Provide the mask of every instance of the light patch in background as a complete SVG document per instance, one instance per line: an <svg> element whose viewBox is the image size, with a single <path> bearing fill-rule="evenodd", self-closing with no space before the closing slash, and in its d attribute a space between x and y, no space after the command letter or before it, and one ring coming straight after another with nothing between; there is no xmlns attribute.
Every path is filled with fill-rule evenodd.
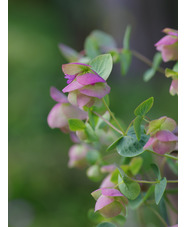
<svg viewBox="0 0 186 227"><path fill-rule="evenodd" d="M33 222L34 218L34 211L31 205L26 200L20 199L14 199L16 200L11 200L8 205L9 205L9 209L8 216L9 216L8 218L9 226L14 227L26 227L30 225Z"/></svg>

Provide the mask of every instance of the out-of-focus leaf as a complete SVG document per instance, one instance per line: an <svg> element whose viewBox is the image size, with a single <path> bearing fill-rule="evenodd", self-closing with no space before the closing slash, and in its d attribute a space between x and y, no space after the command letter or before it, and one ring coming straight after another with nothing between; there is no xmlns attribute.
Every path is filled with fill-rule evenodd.
<svg viewBox="0 0 186 227"><path fill-rule="evenodd" d="M139 170L140 170L143 163L143 159L140 157L135 157L133 158L132 159L130 163L129 168L129 169L133 175L134 175L138 174Z"/></svg>
<svg viewBox="0 0 186 227"><path fill-rule="evenodd" d="M60 45L59 43L59 48L62 54L66 59L68 62L74 62L78 61L79 55L79 53L77 51L66 45L61 43Z"/></svg>
<svg viewBox="0 0 186 227"><path fill-rule="evenodd" d="M123 47L125 50L129 50L130 46L130 41L131 31L131 27L132 26L128 25L125 31L123 42Z"/></svg>
<svg viewBox="0 0 186 227"><path fill-rule="evenodd" d="M152 162L151 167L153 170L156 176L157 180L161 180L161 175L160 171L158 167L154 162L153 164Z"/></svg>
<svg viewBox="0 0 186 227"><path fill-rule="evenodd" d="M69 127L71 131L75 131L85 129L85 127L86 127L84 122L82 120L76 119L69 119L68 121Z"/></svg>
<svg viewBox="0 0 186 227"><path fill-rule="evenodd" d="M99 227L116 227L116 225L112 223L108 222L102 222L104 223L100 223L100 224L96 226Z"/></svg>
<svg viewBox="0 0 186 227"><path fill-rule="evenodd" d="M121 70L122 75L126 75L129 69L131 62L132 56L131 51L127 49L123 49L120 54Z"/></svg>

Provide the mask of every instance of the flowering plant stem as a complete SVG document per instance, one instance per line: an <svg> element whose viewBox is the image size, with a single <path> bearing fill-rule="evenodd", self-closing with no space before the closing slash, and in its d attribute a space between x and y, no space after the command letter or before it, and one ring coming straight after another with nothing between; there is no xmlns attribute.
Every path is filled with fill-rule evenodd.
<svg viewBox="0 0 186 227"><path fill-rule="evenodd" d="M152 153L156 155L168 158L175 160L178 160L178 157L172 156L174 155L164 154L159 154L155 152L150 150L145 150Z"/></svg>
<svg viewBox="0 0 186 227"><path fill-rule="evenodd" d="M131 51L134 57L135 56L137 58L151 67L152 67L152 63L148 58L144 56L140 53L134 50L131 50ZM161 67L160 67L156 70L159 72L163 74L165 74L165 70Z"/></svg>
<svg viewBox="0 0 186 227"><path fill-rule="evenodd" d="M102 100L106 108L116 123L120 129L123 135L126 136L126 134L120 125L118 121L115 117L113 113L111 111L104 99L103 97Z"/></svg>
<svg viewBox="0 0 186 227"><path fill-rule="evenodd" d="M109 125L107 126L109 126L116 131L122 135L123 135L123 132L118 129L107 120L99 114L97 112L93 111L91 112L93 113L99 117L107 124Z"/></svg>

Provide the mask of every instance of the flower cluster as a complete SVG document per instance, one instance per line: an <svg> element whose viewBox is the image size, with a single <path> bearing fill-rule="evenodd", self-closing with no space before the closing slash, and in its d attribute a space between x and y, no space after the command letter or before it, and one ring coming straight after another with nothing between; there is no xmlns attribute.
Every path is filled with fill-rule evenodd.
<svg viewBox="0 0 186 227"><path fill-rule="evenodd" d="M147 127L147 136L149 133L151 137L150 138L146 144L145 143L144 149L149 149L159 154L162 154L169 153L177 149L177 145L178 137L172 132L176 127L176 122L172 119L165 116L155 120L151 121Z"/></svg>
<svg viewBox="0 0 186 227"><path fill-rule="evenodd" d="M146 200L153 201L158 205L164 196L167 183L174 183L178 180L168 181L159 171L158 163L148 163L151 161L156 162L155 156L162 156L172 159L168 164L175 174L177 174L177 159L176 155L178 147L177 123L171 118L164 116L154 120L149 120L148 113L153 106L154 98L152 97L142 102L134 111L135 116L127 126L123 119L118 120L113 112L109 109L109 98L110 88L106 81L111 72L113 61L120 61L122 70L125 74L130 65L131 59L131 52L129 49L129 28L124 39L124 48L117 48L114 39L106 34L98 31L93 32L86 41L85 50L79 53L71 48L63 44L60 45L60 49L65 57L70 63L62 65L62 70L67 80L67 85L60 91L53 87L50 90L50 95L57 103L51 110L48 116L48 125L52 128L58 128L62 131L70 134L71 140L75 143L70 148L68 153L69 157L68 168L74 168L84 169L88 178L94 182L100 182L100 188L90 193L96 201L95 208L91 216L97 224L97 217L101 216L101 221L110 221L120 227L124 225L127 211L128 201L131 208L136 209L140 207ZM168 28L162 30L167 35L154 45L161 53L156 53L161 62L176 61L178 57L177 46L178 48L178 31ZM178 94L178 64L176 63L173 68L164 70L160 66L159 71L172 80L169 92L173 95ZM143 180L144 177L152 178L150 168L157 174L157 180L152 179L151 181ZM154 74L158 66L157 59L152 62L153 68L149 72ZM153 187L144 185L148 185L153 184ZM139 53L135 56L141 56ZM122 106L122 97L120 101ZM110 51L105 54L106 50ZM64 93L68 93L67 97ZM147 155L151 155L150 159Z"/></svg>
<svg viewBox="0 0 186 227"><path fill-rule="evenodd" d="M110 88L107 84L105 80L101 77L92 69L90 65L79 63L68 63L70 64L65 64L61 67L64 73L67 80L68 85L62 90L64 93L68 92L68 99L71 104L75 106L77 106L81 108L84 106L90 107L95 104L95 102L104 97L104 96L110 92Z"/></svg>
<svg viewBox="0 0 186 227"><path fill-rule="evenodd" d="M95 212L98 211L105 217L108 218L114 217L121 213L122 212L125 217L126 213L126 209L125 206L126 206L128 202L125 196L120 192L116 189L101 188L94 191L91 194L94 198L96 201L95 208Z"/></svg>

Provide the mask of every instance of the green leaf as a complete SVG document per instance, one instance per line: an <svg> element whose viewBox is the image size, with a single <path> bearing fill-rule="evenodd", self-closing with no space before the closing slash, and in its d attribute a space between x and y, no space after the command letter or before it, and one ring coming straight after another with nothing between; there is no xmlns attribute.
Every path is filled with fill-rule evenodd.
<svg viewBox="0 0 186 227"><path fill-rule="evenodd" d="M159 182L161 183L157 183L155 186L155 201L157 205L158 205L163 195L166 188L167 182L166 178L165 177Z"/></svg>
<svg viewBox="0 0 186 227"><path fill-rule="evenodd" d="M143 80L146 82L149 81L155 74L156 72L153 68L149 68L151 69L146 70L143 76Z"/></svg>
<svg viewBox="0 0 186 227"><path fill-rule="evenodd" d="M154 102L154 98L152 97L144 101L135 109L134 113L137 117L139 115L144 117L149 111L152 107Z"/></svg>
<svg viewBox="0 0 186 227"><path fill-rule="evenodd" d="M59 44L59 47L60 51L67 61L72 62L78 61L79 55L79 53L75 50L68 46L63 44Z"/></svg>
<svg viewBox="0 0 186 227"><path fill-rule="evenodd" d="M93 58L97 56L102 52L99 51L99 47L96 39L94 38L96 37L92 37L90 36L86 38L85 43L85 51L87 56L92 59Z"/></svg>
<svg viewBox="0 0 186 227"><path fill-rule="evenodd" d="M116 225L112 223L108 222L102 222L104 223L100 223L100 224L96 226L99 227L116 227Z"/></svg>
<svg viewBox="0 0 186 227"><path fill-rule="evenodd" d="M96 163L100 158L100 153L96 150L92 150L88 151L88 153L86 154L86 158L88 162L92 165Z"/></svg>
<svg viewBox="0 0 186 227"><path fill-rule="evenodd" d="M89 122L93 129L95 129L95 123L92 111L89 109L88 108L88 112Z"/></svg>
<svg viewBox="0 0 186 227"><path fill-rule="evenodd" d="M162 56L160 52L158 52L154 55L153 60L152 66L155 71L158 69L162 61Z"/></svg>
<svg viewBox="0 0 186 227"><path fill-rule="evenodd" d="M139 174L138 173L143 163L143 159L140 157L134 157L136 158L132 158L131 163L130 161L129 169L133 175Z"/></svg>
<svg viewBox="0 0 186 227"><path fill-rule="evenodd" d="M68 122L70 130L73 131L81 130L85 129L86 126L85 126L84 122L78 119L69 119Z"/></svg>
<svg viewBox="0 0 186 227"><path fill-rule="evenodd" d="M160 65L162 61L162 58L161 53L157 52L154 56L153 59L152 66L153 67L149 69L144 73L143 78L145 82L149 81L155 74Z"/></svg>
<svg viewBox="0 0 186 227"><path fill-rule="evenodd" d="M153 185L152 185L148 188L147 192L144 193L139 195L135 200L129 200L129 204L131 208L132 209L136 209L142 205L149 197L153 194L155 186Z"/></svg>
<svg viewBox="0 0 186 227"><path fill-rule="evenodd" d="M114 217L113 216L112 221L118 225L119 226L124 226L124 224L126 221L126 217L125 217L122 215L118 215Z"/></svg>
<svg viewBox="0 0 186 227"><path fill-rule="evenodd" d="M178 72L178 63L177 61L173 68L173 71Z"/></svg>
<svg viewBox="0 0 186 227"><path fill-rule="evenodd" d="M153 170L157 178L157 180L161 180L161 175L160 171L158 167L154 162L153 164L152 162L151 167Z"/></svg>
<svg viewBox="0 0 186 227"><path fill-rule="evenodd" d="M93 58L94 58L102 53L106 53L111 50L116 49L116 45L115 41L111 35L110 37L110 35L98 30L96 30L92 32L91 33L86 39L85 42L85 49L86 55L92 59Z"/></svg>
<svg viewBox="0 0 186 227"><path fill-rule="evenodd" d="M112 58L110 54L102 54L104 55L100 55L95 58L94 59L90 61L89 65L91 65L93 70L97 72L99 76L101 76L106 81L109 76L112 70L113 63Z"/></svg>
<svg viewBox="0 0 186 227"><path fill-rule="evenodd" d="M92 128L88 122L87 124L86 122L85 127L86 125L85 132L88 137L89 141L94 142L92 141L97 141L98 140L97 136L95 132Z"/></svg>
<svg viewBox="0 0 186 227"><path fill-rule="evenodd" d="M168 68L166 68L165 71L165 75L167 78L171 77L173 79L178 79L178 72L175 71Z"/></svg>
<svg viewBox="0 0 186 227"><path fill-rule="evenodd" d="M141 136L141 123L143 119L143 117L139 115L135 118L135 119L133 123L134 129L138 140L140 140Z"/></svg>
<svg viewBox="0 0 186 227"><path fill-rule="evenodd" d="M144 134L144 129L145 128L141 127L141 138L138 142L138 140L134 131L134 129L132 126L128 132L127 136L124 136L119 142L117 146L117 151L121 156L128 157L133 157L143 153L144 152L143 147L145 145L149 138L150 137Z"/></svg>
<svg viewBox="0 0 186 227"><path fill-rule="evenodd" d="M131 31L131 27L132 26L128 25L125 31L123 42L123 45L124 49L128 50L130 47L130 39Z"/></svg>
<svg viewBox="0 0 186 227"><path fill-rule="evenodd" d="M116 148L118 143L119 143L119 141L124 137L122 136L115 141L108 147L106 151L110 151Z"/></svg>
<svg viewBox="0 0 186 227"><path fill-rule="evenodd" d="M92 222L97 223L98 223L104 220L103 216L98 212L94 212L94 209L89 209L88 213L88 217Z"/></svg>
<svg viewBox="0 0 186 227"><path fill-rule="evenodd" d="M128 199L132 200L136 199L139 195L141 190L140 187L140 185L136 182L131 181L128 179L124 179L126 180L122 183L121 183L123 180L119 174L118 176L118 184L119 184L118 186L122 194L124 194Z"/></svg>
<svg viewBox="0 0 186 227"><path fill-rule="evenodd" d="M131 63L132 55L130 50L124 49L123 49L120 54L121 70L122 75L126 75L129 69Z"/></svg>
<svg viewBox="0 0 186 227"><path fill-rule="evenodd" d="M172 159L167 158L167 160L166 160L169 167L173 172L174 174L178 175L178 162L176 161L170 160Z"/></svg>

